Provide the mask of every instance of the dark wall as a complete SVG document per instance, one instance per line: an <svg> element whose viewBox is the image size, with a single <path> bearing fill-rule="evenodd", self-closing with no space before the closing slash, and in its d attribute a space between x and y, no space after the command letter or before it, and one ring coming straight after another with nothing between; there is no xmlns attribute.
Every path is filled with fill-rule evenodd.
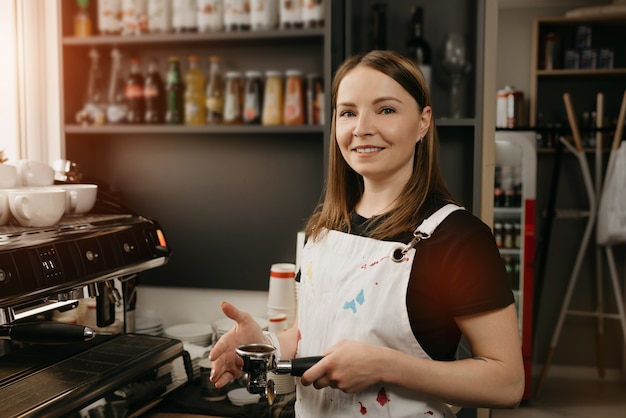
<svg viewBox="0 0 626 418"><path fill-rule="evenodd" d="M322 186L323 160L322 144L319 134L294 136L256 135L252 137L196 135L139 135L71 137L67 142L67 157L79 163L85 175L104 181L115 191L122 193L123 203L135 211L160 222L174 254L166 266L142 274L142 284L233 289L266 290L269 271L272 262L295 262L296 235L319 200Z"/></svg>

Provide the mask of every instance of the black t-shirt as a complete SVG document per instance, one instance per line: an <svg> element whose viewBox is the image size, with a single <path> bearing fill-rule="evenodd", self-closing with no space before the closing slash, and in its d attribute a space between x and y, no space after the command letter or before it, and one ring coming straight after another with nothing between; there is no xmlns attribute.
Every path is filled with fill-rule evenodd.
<svg viewBox="0 0 626 418"><path fill-rule="evenodd" d="M419 242L415 247L416 252L408 285L406 303L412 330L417 340L428 355L434 360L454 361L461 334L453 318L488 311L505 307L514 302L511 286L501 257L490 228L467 210L459 210L452 213L439 225L430 238ZM354 213L351 220L351 234L367 236L367 232L380 218L368 219ZM413 230L389 240L407 243L412 239Z"/></svg>

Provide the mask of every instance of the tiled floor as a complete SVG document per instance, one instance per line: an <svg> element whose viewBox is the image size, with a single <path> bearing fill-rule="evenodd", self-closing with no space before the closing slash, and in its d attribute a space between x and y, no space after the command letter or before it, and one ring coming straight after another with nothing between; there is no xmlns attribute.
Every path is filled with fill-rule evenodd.
<svg viewBox="0 0 626 418"><path fill-rule="evenodd" d="M518 408L514 410L492 410L491 418L626 418L626 381L576 380L578 379L546 378L539 398L525 402Z"/></svg>

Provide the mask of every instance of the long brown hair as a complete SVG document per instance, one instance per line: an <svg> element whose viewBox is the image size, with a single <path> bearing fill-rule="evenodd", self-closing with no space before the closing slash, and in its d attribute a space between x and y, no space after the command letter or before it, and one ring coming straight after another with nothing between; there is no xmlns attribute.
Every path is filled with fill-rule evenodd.
<svg viewBox="0 0 626 418"><path fill-rule="evenodd" d="M336 104L338 87L345 75L358 66L365 66L384 73L400 84L416 101L420 112L427 106L431 106L430 96L423 75L414 63L404 56L390 51L375 50L367 53L350 57L341 64L335 73L332 85L332 106L333 112L331 124L330 149L324 201L317 208L307 223L305 230L307 235L314 238L325 228L346 231L350 231L350 216L363 193L364 188L362 176L355 172L344 160L336 140ZM436 210L437 201L455 202L448 190L440 168L438 155L439 149L438 139L433 117L427 134L416 146L412 175L401 193L393 210L368 235L378 239L390 238L414 229L420 221Z"/></svg>

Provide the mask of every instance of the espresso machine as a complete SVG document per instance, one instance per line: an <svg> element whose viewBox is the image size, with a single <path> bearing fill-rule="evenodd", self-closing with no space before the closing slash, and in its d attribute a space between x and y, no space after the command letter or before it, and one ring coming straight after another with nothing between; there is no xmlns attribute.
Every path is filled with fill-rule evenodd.
<svg viewBox="0 0 626 418"><path fill-rule="evenodd" d="M10 223L0 228L0 417L127 417L138 416L158 403L166 395L183 386L190 380L191 370L189 358L180 341L162 337L134 334L131 308L139 273L165 264L171 254L163 231L157 222L135 214L107 213L102 215L66 216L54 226L42 228L28 228ZM79 309L87 301L96 307L96 326L55 321L55 314ZM121 324L120 328L110 328L113 323Z"/></svg>

